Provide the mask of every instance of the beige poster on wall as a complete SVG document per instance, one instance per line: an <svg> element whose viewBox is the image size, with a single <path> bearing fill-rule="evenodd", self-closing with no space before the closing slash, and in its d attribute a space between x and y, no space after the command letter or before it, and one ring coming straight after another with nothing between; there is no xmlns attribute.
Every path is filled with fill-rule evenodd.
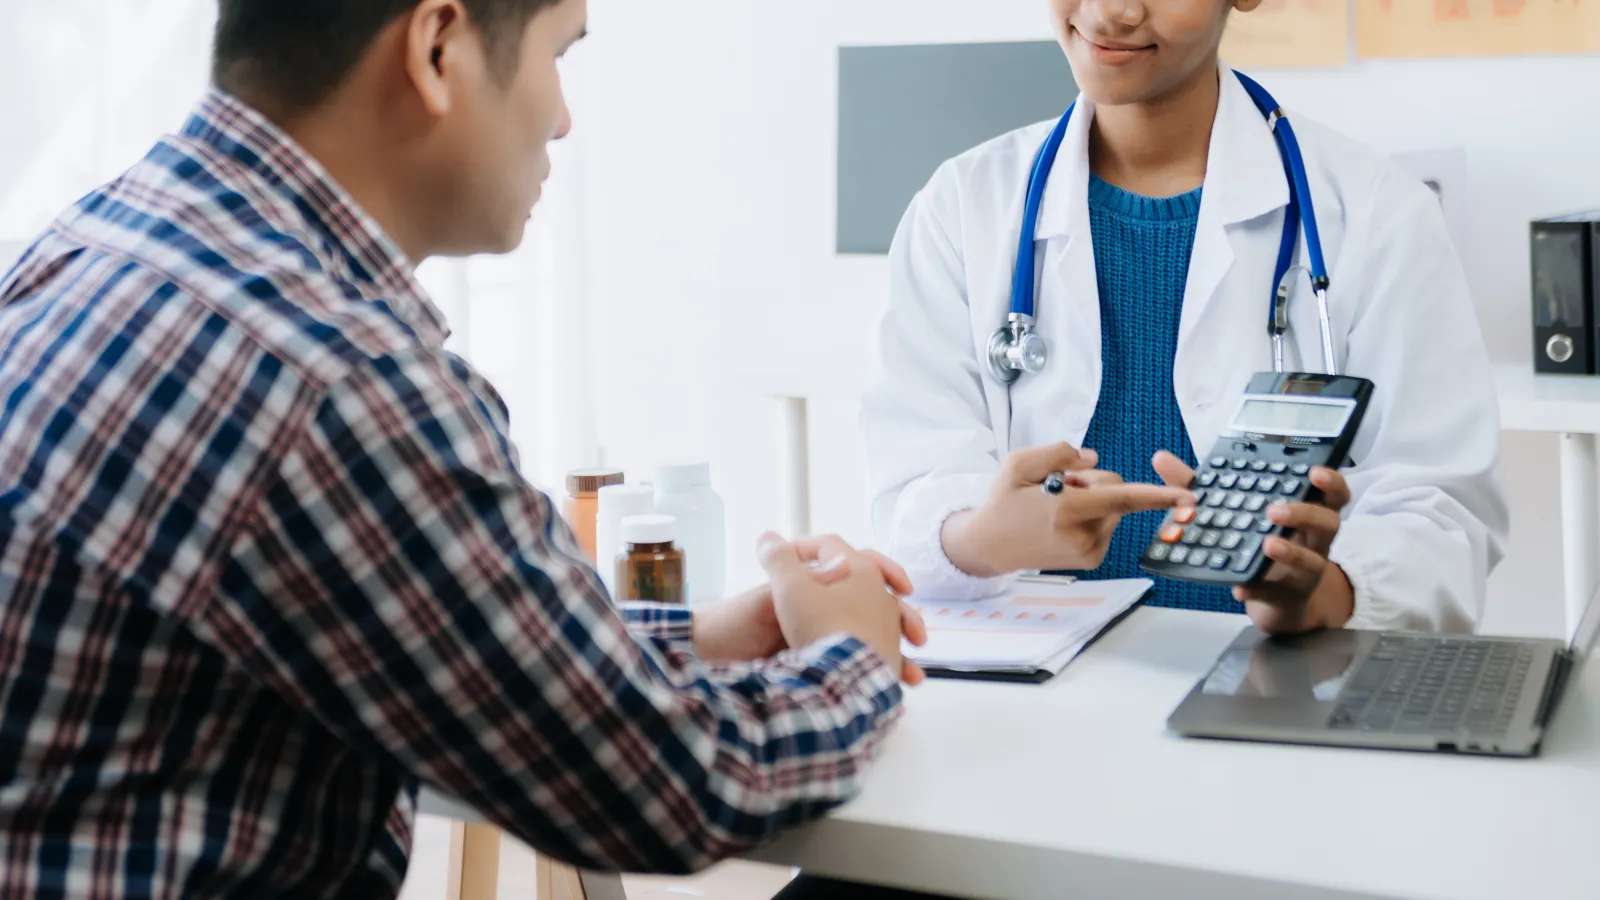
<svg viewBox="0 0 1600 900"><path fill-rule="evenodd" d="M1223 59L1232 66L1245 71L1267 68L1331 68L1345 65L1349 58L1350 26L1350 0L1264 0L1258 8L1248 13L1236 13L1231 16L1221 49Z"/></svg>
<svg viewBox="0 0 1600 900"><path fill-rule="evenodd" d="M1600 50L1600 0L1357 0L1357 52L1364 59L1510 56L1584 53Z"/></svg>

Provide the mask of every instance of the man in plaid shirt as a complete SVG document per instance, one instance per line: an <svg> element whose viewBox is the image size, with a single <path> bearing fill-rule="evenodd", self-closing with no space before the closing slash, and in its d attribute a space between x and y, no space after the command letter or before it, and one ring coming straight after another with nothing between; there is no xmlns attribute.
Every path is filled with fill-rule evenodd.
<svg viewBox="0 0 1600 900"><path fill-rule="evenodd" d="M896 566L835 541L763 545L771 587L702 611L614 608L551 503L520 475L501 400L468 364L444 351L445 325L413 278L413 263L432 255L514 248L549 167L546 144L569 129L555 61L584 32L585 0L220 0L213 89L185 124L124 175L64 212L0 286L0 898L394 897L404 877L419 783L456 795L535 848L589 868L682 872L736 853L849 799L916 670L897 655L902 632L921 640L921 625L886 588L909 590Z"/></svg>

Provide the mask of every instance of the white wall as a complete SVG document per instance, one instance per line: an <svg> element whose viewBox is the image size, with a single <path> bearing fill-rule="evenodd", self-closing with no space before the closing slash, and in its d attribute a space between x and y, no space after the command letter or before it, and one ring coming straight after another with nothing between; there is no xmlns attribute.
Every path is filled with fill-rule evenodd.
<svg viewBox="0 0 1600 900"><path fill-rule="evenodd" d="M592 36L577 58L583 74L575 112L583 160L591 335L607 361L594 376L599 435L608 459L636 469L667 455L693 453L711 457L729 512L737 582L758 577L746 550L761 529L782 521L775 446L776 410L740 382L752 372L803 370L856 375L871 351L873 330L884 305L884 260L833 255L836 48L842 44L1049 38L1044 0L818 0L801 6L733 0L606 0L591 4ZM1388 152L1453 147L1465 150L1471 208L1462 248L1492 352L1500 360L1528 360L1526 222L1536 216L1600 202L1600 166L1591 163L1600 134L1600 58L1362 64L1329 73L1257 72L1283 101ZM1553 438L1508 434L1505 457L1515 505L1515 547L1493 583L1490 629L1554 634L1560 622L1559 528ZM870 542L864 467L851 400L817 403L813 419L815 527Z"/></svg>

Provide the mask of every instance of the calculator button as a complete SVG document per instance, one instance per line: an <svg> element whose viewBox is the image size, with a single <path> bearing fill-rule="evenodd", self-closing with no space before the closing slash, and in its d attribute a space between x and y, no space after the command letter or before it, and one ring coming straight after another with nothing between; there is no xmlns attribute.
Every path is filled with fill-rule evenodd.
<svg viewBox="0 0 1600 900"><path fill-rule="evenodd" d="M1246 502L1244 508L1248 511L1253 513L1260 512L1265 506L1267 502L1267 498L1258 494L1250 497Z"/></svg>
<svg viewBox="0 0 1600 900"><path fill-rule="evenodd" d="M1210 558L1208 563L1210 568L1217 571L1224 571L1228 566L1229 562L1229 558L1228 554L1222 553L1213 553Z"/></svg>
<svg viewBox="0 0 1600 900"><path fill-rule="evenodd" d="M1244 504L1246 497L1242 494L1235 493L1227 496L1225 502L1225 506L1231 510L1239 510Z"/></svg>
<svg viewBox="0 0 1600 900"><path fill-rule="evenodd" d="M1256 526L1256 521L1255 517L1246 513L1239 513L1235 515L1232 527L1236 530L1242 532L1248 532L1253 530Z"/></svg>
<svg viewBox="0 0 1600 900"><path fill-rule="evenodd" d="M1207 470L1200 473L1196 479L1196 484L1200 487L1204 488L1212 486L1217 480L1217 476L1215 472Z"/></svg>
<svg viewBox="0 0 1600 900"><path fill-rule="evenodd" d="M1169 560L1175 564L1184 564L1188 559L1190 550L1184 546L1173 547L1170 553Z"/></svg>
<svg viewBox="0 0 1600 900"><path fill-rule="evenodd" d="M1222 549L1231 551L1238 549L1243 541L1243 536L1236 532L1230 532L1221 540L1220 545Z"/></svg>
<svg viewBox="0 0 1600 900"><path fill-rule="evenodd" d="M1218 487L1224 490L1232 490L1239 482L1239 477L1232 473L1228 473L1221 476L1218 480Z"/></svg>
<svg viewBox="0 0 1600 900"><path fill-rule="evenodd" d="M1216 511L1211 509L1200 509L1195 519L1195 524L1204 527L1208 527L1212 525L1217 515Z"/></svg>
<svg viewBox="0 0 1600 900"><path fill-rule="evenodd" d="M1227 495L1219 491L1211 491L1205 497L1204 502L1206 506L1214 508L1221 507L1227 498Z"/></svg>
<svg viewBox="0 0 1600 900"><path fill-rule="evenodd" d="M1254 476L1242 476L1237 483L1237 488L1242 491L1251 491L1255 490L1257 483L1257 478Z"/></svg>
<svg viewBox="0 0 1600 900"><path fill-rule="evenodd" d="M1227 467L1228 462L1226 458L1221 456L1215 456L1208 461L1208 465L1212 468L1219 469Z"/></svg>
<svg viewBox="0 0 1600 900"><path fill-rule="evenodd" d="M1237 457L1231 460L1231 467L1237 470L1243 470L1247 468L1249 464L1249 460L1242 457Z"/></svg>
<svg viewBox="0 0 1600 900"><path fill-rule="evenodd" d="M1202 568L1206 566L1210 557L1210 553L1205 550L1195 550L1191 552L1188 561L1189 565L1198 568Z"/></svg>
<svg viewBox="0 0 1600 900"><path fill-rule="evenodd" d="M1184 530L1181 526L1175 525L1171 525L1162 529L1159 535L1159 540L1165 544L1173 544L1179 542L1182 538L1184 534Z"/></svg>
<svg viewBox="0 0 1600 900"><path fill-rule="evenodd" d="M1268 463L1263 460L1256 460L1252 462L1250 467L1252 472L1260 473L1266 471L1268 467Z"/></svg>
<svg viewBox="0 0 1600 900"><path fill-rule="evenodd" d="M1256 531L1263 534L1270 533L1275 527L1271 520L1264 516L1258 518L1256 526Z"/></svg>
<svg viewBox="0 0 1600 900"><path fill-rule="evenodd" d="M1185 530L1181 538L1183 543L1192 546L1199 543L1204 530L1192 527Z"/></svg>
<svg viewBox="0 0 1600 900"><path fill-rule="evenodd" d="M1194 497L1195 506L1203 505L1207 496L1207 491L1203 490L1193 490L1191 492Z"/></svg>
<svg viewBox="0 0 1600 900"><path fill-rule="evenodd" d="M1256 489L1264 493L1272 493L1276 491L1279 483L1278 478L1271 476L1263 476L1256 481Z"/></svg>
<svg viewBox="0 0 1600 900"><path fill-rule="evenodd" d="M1223 511L1215 513L1215 517L1211 524L1215 527L1221 529L1229 528L1234 519L1235 514L1228 511Z"/></svg>
<svg viewBox="0 0 1600 900"><path fill-rule="evenodd" d="M1291 478L1283 481L1281 485L1281 492L1285 495L1294 495L1299 493L1302 487L1302 482L1297 479Z"/></svg>
<svg viewBox="0 0 1600 900"><path fill-rule="evenodd" d="M1234 560L1232 570L1237 573L1243 573L1248 571L1251 567L1255 558L1255 552L1253 548L1237 554Z"/></svg>
<svg viewBox="0 0 1600 900"><path fill-rule="evenodd" d="M1276 462L1270 465L1270 470L1273 474L1280 475L1285 474L1288 470L1288 465L1281 462Z"/></svg>
<svg viewBox="0 0 1600 900"><path fill-rule="evenodd" d="M1196 509L1192 507L1181 507L1174 510L1172 517L1172 521L1179 525L1187 525L1194 521L1196 517Z"/></svg>
<svg viewBox="0 0 1600 900"><path fill-rule="evenodd" d="M1221 533L1213 530L1209 530L1204 532L1200 540L1200 545L1209 548L1215 548L1220 544L1221 538Z"/></svg>
<svg viewBox="0 0 1600 900"><path fill-rule="evenodd" d="M1303 477L1308 475L1310 469L1309 465L1302 463L1293 466L1291 470L1294 475Z"/></svg>
<svg viewBox="0 0 1600 900"><path fill-rule="evenodd" d="M1146 556L1151 560L1157 562L1165 561L1172 549L1167 544L1159 543L1151 546Z"/></svg>

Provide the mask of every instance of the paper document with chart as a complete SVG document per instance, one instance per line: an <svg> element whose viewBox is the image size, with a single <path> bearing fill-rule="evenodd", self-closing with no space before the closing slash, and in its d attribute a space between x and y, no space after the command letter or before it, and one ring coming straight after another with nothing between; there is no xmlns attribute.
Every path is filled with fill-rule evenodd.
<svg viewBox="0 0 1600 900"><path fill-rule="evenodd" d="M928 628L929 641L922 648L906 645L905 654L935 677L961 677L1040 682L1058 673L1092 641L1139 602L1154 585L1149 579L1086 581L1049 577L1032 577L1020 579L1005 595L981 601L942 601L913 597L908 601L922 613Z"/></svg>

